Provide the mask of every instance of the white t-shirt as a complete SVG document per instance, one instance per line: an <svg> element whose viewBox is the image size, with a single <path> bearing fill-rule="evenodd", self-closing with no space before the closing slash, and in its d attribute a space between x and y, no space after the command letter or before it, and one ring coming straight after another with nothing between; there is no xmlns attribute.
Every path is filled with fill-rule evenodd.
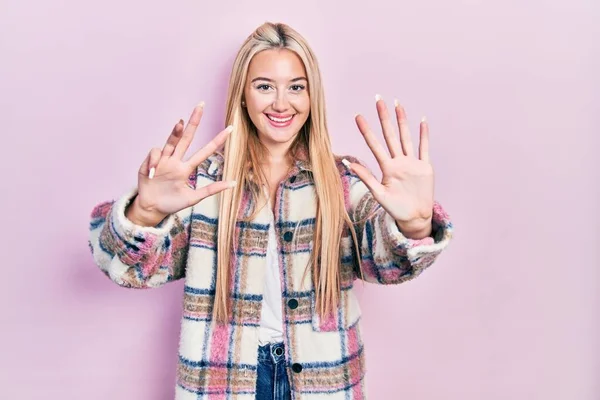
<svg viewBox="0 0 600 400"><path fill-rule="evenodd" d="M259 343L261 345L283 341L282 293L281 276L279 266L277 240L274 227L274 220L270 226L267 252L266 256L267 260L267 268L265 278L264 291L259 332Z"/></svg>

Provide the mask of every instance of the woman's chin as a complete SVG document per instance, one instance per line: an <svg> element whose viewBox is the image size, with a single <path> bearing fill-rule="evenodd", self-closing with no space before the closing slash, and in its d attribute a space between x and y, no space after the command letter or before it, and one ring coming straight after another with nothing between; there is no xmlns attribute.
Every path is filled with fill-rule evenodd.
<svg viewBox="0 0 600 400"><path fill-rule="evenodd" d="M299 129L295 129L292 127L287 128L283 129L280 128L276 129L269 128L265 133L258 135L261 141L266 144L272 143L273 144L283 144L291 142L298 135Z"/></svg>

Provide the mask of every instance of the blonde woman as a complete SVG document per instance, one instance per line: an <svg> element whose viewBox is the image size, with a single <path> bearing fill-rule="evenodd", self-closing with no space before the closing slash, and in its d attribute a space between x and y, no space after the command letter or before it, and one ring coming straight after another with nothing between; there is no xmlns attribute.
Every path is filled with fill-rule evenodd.
<svg viewBox="0 0 600 400"><path fill-rule="evenodd" d="M162 149L152 149L140 168L137 187L117 200L98 204L92 214L90 245L95 262L108 277L123 287L152 288L184 277L185 285L175 398L179 400L216 399L365 399L365 355L360 330L360 309L352 289L356 279L382 284L396 284L415 278L436 259L452 237L452 224L440 205L434 201L434 173L428 157L428 124L422 120L418 148L411 141L404 110L398 103L393 107L400 133L397 133L384 101L377 97L376 104L386 145L380 143L362 116L356 116L357 126L381 168L381 183L353 157L338 157L331 151L322 83L317 59L303 37L287 25L266 23L253 32L242 45L233 64L226 108L226 128L209 143L186 160L185 155L203 115L203 105L195 107L187 124L179 120Z"/></svg>

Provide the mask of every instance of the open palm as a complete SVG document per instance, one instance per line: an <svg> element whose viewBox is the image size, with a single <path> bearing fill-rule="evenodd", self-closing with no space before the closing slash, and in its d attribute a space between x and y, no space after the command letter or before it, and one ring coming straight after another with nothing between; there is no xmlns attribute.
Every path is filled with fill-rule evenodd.
<svg viewBox="0 0 600 400"><path fill-rule="evenodd" d="M389 214L396 220L399 225L406 224L430 224L433 211L434 195L434 175L433 168L429 161L428 147L429 143L429 135L427 122L423 120L420 125L420 137L418 158L415 154L404 109L396 101L395 110L399 134L397 134L390 120L385 102L377 95L376 106L387 147L387 151L375 136L363 116L357 115L355 119L359 129L381 168L382 178L380 183L364 166L354 163L349 166L356 173L369 189L374 197Z"/></svg>
<svg viewBox="0 0 600 400"><path fill-rule="evenodd" d="M164 146L163 149L156 148L152 149L140 167L138 174L138 195L136 201L145 212L160 216L165 216L193 205L205 198L231 187L236 183L221 181L196 189L188 185L190 175L195 172L197 166L205 160L212 154L224 143L232 129L228 127L222 131L206 145L195 153L187 161L183 158L191 143L202 116L203 106L199 105L193 111L188 123L184 129L183 119L177 123Z"/></svg>

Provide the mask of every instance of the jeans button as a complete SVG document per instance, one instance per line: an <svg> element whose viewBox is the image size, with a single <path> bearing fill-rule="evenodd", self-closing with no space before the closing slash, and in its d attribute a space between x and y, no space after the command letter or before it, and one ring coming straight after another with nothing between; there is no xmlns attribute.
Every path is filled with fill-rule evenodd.
<svg viewBox="0 0 600 400"><path fill-rule="evenodd" d="M283 349L280 347L279 347L275 349L275 353L277 356L281 356L283 353Z"/></svg>

